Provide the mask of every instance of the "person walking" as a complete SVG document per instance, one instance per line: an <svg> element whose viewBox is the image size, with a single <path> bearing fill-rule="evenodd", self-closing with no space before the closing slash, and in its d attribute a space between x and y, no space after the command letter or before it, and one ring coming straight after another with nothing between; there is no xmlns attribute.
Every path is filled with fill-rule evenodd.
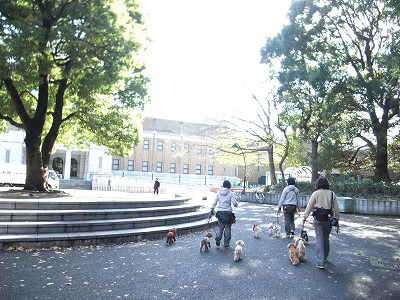
<svg viewBox="0 0 400 300"><path fill-rule="evenodd" d="M279 214L283 206L285 224L286 238L293 238L295 233L294 215L297 209L300 214L299 190L295 187L295 179L290 176L287 180L287 186L283 189L278 205L278 210L277 214Z"/></svg>
<svg viewBox="0 0 400 300"><path fill-rule="evenodd" d="M232 210L232 206L237 207L238 205L234 193L230 191L231 185L230 181L223 181L223 186L218 192L211 206L210 215L214 215L214 210L218 203L218 207L216 215L218 222L215 239L216 241L216 245L219 247L223 236L224 239L223 244L225 248L230 249L231 231L231 227L234 222L235 224L235 216Z"/></svg>
<svg viewBox="0 0 400 300"><path fill-rule="evenodd" d="M157 194L158 196L159 192L160 182L159 183L158 179L157 177L154 183L154 194Z"/></svg>
<svg viewBox="0 0 400 300"><path fill-rule="evenodd" d="M329 237L331 232L332 226L329 220L328 213L333 217L334 216L339 222L340 213L335 194L333 191L330 191L330 186L329 181L325 178L322 177L317 180L315 185L316 191L314 191L309 200L305 210L302 222L304 224L312 210L314 219L313 223L316 239L316 247L317 267L321 269L325 269L325 263L329 255L330 249L330 244ZM318 214L316 210L320 210Z"/></svg>

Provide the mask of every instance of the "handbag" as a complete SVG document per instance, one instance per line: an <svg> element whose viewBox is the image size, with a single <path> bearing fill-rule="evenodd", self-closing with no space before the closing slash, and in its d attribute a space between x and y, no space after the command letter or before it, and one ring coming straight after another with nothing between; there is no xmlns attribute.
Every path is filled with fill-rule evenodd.
<svg viewBox="0 0 400 300"><path fill-rule="evenodd" d="M217 211L216 216L219 222L220 222L223 224L232 224L236 223L236 219L234 213L230 212L221 211L223 212Z"/></svg>
<svg viewBox="0 0 400 300"><path fill-rule="evenodd" d="M312 214L314 218L315 219L319 221L330 221L330 224L335 227L338 222L337 219L333 217L333 192L331 192L331 209L317 208L314 209Z"/></svg>
<svg viewBox="0 0 400 300"><path fill-rule="evenodd" d="M287 213L291 214L295 212L297 207L296 205L284 205L283 208L283 210Z"/></svg>

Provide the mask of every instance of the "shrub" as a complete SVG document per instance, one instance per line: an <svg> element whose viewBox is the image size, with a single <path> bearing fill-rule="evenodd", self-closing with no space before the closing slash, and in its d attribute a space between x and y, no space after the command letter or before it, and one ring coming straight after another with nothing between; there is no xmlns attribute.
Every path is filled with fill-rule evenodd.
<svg viewBox="0 0 400 300"><path fill-rule="evenodd" d="M400 185L382 182L374 182L370 179L364 179L358 182L351 178L345 178L345 180L339 180L337 179L330 182L332 190L339 196L343 196L355 198L387 198L396 199L400 201ZM300 191L300 193L308 195L312 194L315 190L315 182L297 182L296 186ZM265 192L276 193L281 193L284 187L285 186L279 185L265 187Z"/></svg>

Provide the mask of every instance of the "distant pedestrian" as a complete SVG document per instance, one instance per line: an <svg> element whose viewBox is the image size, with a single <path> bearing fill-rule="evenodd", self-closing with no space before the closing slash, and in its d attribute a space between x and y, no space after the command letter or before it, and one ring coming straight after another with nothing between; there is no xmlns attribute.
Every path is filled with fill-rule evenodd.
<svg viewBox="0 0 400 300"><path fill-rule="evenodd" d="M330 250L330 245L329 236L331 232L332 226L327 215L326 218L322 218L316 214L317 209L322 209L329 211L332 216L332 209L335 216L339 221L340 214L335 193L329 190L330 189L330 185L327 179L320 177L316 183L316 191L314 191L310 198L307 206L305 210L302 222L304 223L311 212L314 210L313 215L314 219L313 224L315 231L316 243L317 268L324 269ZM317 220L319 219L325 219L323 220Z"/></svg>
<svg viewBox="0 0 400 300"><path fill-rule="evenodd" d="M285 224L286 238L293 238L295 233L294 215L297 210L300 214L299 190L295 186L295 179L291 177L287 179L287 186L283 189L278 205L278 215L283 207L284 214Z"/></svg>
<svg viewBox="0 0 400 300"><path fill-rule="evenodd" d="M218 192L215 198L211 207L210 214L214 214L214 208L218 205L216 216L218 220L218 225L216 231L216 236L215 238L217 246L220 246L221 239L224 237L224 247L228 249L230 248L231 232L231 225L236 222L234 213L232 211L232 205L237 208L238 204L234 195L230 190L231 186L230 182L226 180L223 182L223 186Z"/></svg>
<svg viewBox="0 0 400 300"><path fill-rule="evenodd" d="M160 181L159 183L158 179L157 177L154 183L154 194L159 194Z"/></svg>

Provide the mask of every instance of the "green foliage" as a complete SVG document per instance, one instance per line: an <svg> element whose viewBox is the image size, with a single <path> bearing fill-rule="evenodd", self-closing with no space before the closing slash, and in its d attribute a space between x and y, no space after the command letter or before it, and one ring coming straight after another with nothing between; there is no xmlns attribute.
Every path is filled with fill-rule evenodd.
<svg viewBox="0 0 400 300"><path fill-rule="evenodd" d="M117 0L109 1L94 0L90 1L24 1L1 1L0 6L0 54L2 58L0 62L0 118L30 131L28 119L18 119L26 113L31 118L44 112L45 120L43 131L41 135L43 141L52 127L58 142L72 148L79 144L83 148L89 141L108 147L111 153L120 154L127 154L134 144L138 143L140 126L135 110L142 109L147 100L147 84L149 80L145 75L145 67L140 58L145 38L141 16L137 2L133 0L121 1ZM15 87L16 94L11 94L9 89L4 88L6 79Z"/></svg>
<svg viewBox="0 0 400 300"><path fill-rule="evenodd" d="M358 182L352 177L346 176L342 176L331 180L331 185L330 189L335 192L337 196L356 198L374 199L385 198L400 200L399 196L400 194L400 184L390 184L383 182L375 182L370 179L363 179ZM315 182L296 182L296 186L302 195L311 195L315 190ZM284 187L285 186L280 185L270 186L265 188L265 192L277 193L281 193Z"/></svg>

